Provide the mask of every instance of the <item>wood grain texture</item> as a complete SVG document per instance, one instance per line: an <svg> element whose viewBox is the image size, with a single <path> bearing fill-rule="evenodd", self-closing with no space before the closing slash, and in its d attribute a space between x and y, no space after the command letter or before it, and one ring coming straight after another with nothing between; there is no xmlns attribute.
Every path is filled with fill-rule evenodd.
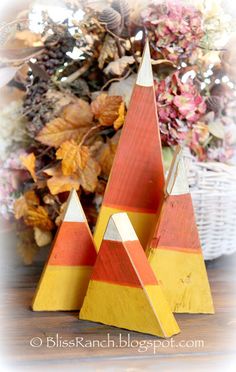
<svg viewBox="0 0 236 372"><path fill-rule="evenodd" d="M216 310L215 314L211 316L204 314L175 314L181 329L181 333L173 338L174 346L170 345L170 340L163 340L164 344L160 344L154 353L153 347L144 348L146 342L162 341L156 337L87 321L77 320L78 312L32 312L29 307L35 286L41 274L42 265L39 261L30 267L24 267L16 255L15 243L12 238L14 234L0 236L1 258L0 267L2 299L0 309L2 335L0 342L1 356L1 366L3 370L26 371L73 371L77 370L90 372L98 370L109 371L113 370L118 371L153 371L160 370L166 372L212 371L217 372L235 372L235 342L236 320L236 280L235 275L236 255L221 258L206 265L213 295ZM56 334L63 340L71 340L77 337L82 338L84 343L95 340L103 343L103 347L97 343L90 347L47 347L47 337L52 337L56 340ZM42 338L42 346L38 348L30 346L30 342L34 336ZM115 347L105 343L108 337L115 342ZM201 348L193 344L198 340L202 340L204 344ZM127 341L133 342L133 348ZM178 344L185 341L182 346ZM119 343L123 339L123 344Z"/></svg>
<svg viewBox="0 0 236 372"><path fill-rule="evenodd" d="M102 204L99 215L94 236L97 251L99 250L107 225L109 218L115 213L127 212L130 219L137 235L138 235L141 244L144 248L146 246L146 242L150 239L150 231L154 231L155 226L157 219L156 213L146 213L126 211L121 209L108 207ZM144 228L144 226L148 227L150 228Z"/></svg>
<svg viewBox="0 0 236 372"><path fill-rule="evenodd" d="M48 265L77 266L93 266L96 259L96 251L94 247L93 239L86 223L82 222L63 222L60 227L54 241L53 248L49 257Z"/></svg>
<svg viewBox="0 0 236 372"><path fill-rule="evenodd" d="M167 302L151 268L142 247L128 218L126 213L120 213L114 215L110 218L98 256L94 266L86 295L80 313L80 319L89 320L141 332L148 333L162 337L170 337L175 334L179 333L179 328Z"/></svg>
<svg viewBox="0 0 236 372"><path fill-rule="evenodd" d="M138 243L137 241L118 242L106 240L102 244L100 250L101 252L98 256L96 264L93 270L91 280L97 280L120 285L127 285L131 287L139 287L141 288L145 285L158 284L157 280L148 263L144 253L141 249L141 246L137 247ZM133 265L130 264L130 257L131 255Z"/></svg>
<svg viewBox="0 0 236 372"><path fill-rule="evenodd" d="M79 310L83 301L90 277L91 269L95 262L97 256L95 247L89 227L81 205L75 190L72 190L69 196L63 220L52 245L51 252L46 263L32 302L32 310L37 311Z"/></svg>
<svg viewBox="0 0 236 372"><path fill-rule="evenodd" d="M174 156L172 162L168 175L165 187L165 191L167 195L180 195L189 193L189 186L186 172L184 159L183 156L183 151L182 146L178 145L175 150Z"/></svg>
<svg viewBox="0 0 236 372"><path fill-rule="evenodd" d="M177 312L204 313L215 313L203 257L190 193L187 193L188 189L187 179L183 161L180 150L178 147L167 180L167 192L166 197L163 203L159 218L153 238L146 252L149 261L155 273L161 282L166 295L171 307L172 311Z"/></svg>
<svg viewBox="0 0 236 372"><path fill-rule="evenodd" d="M122 209L133 210L148 213L155 213L157 210L163 195L164 180L164 176L162 160L161 144L155 99L153 87L143 87L135 85L132 97L126 117L126 119L117 150L106 191L104 197L104 205Z"/></svg>
<svg viewBox="0 0 236 372"><path fill-rule="evenodd" d="M164 201L156 231L150 245L153 248L164 247L170 249L177 249L191 251L201 252L201 247L197 227L195 221L194 213L191 196L190 194L185 194L183 195L170 195Z"/></svg>
<svg viewBox="0 0 236 372"><path fill-rule="evenodd" d="M114 210L120 210L126 212L133 212L138 218L139 214L156 214L164 196L164 174L163 167L161 143L155 95L152 76L152 83L150 85L151 63L148 43L145 50L144 58L139 71L136 86L135 84L121 136L116 153L108 183L106 189L103 202L103 206ZM99 249L101 242L101 237L104 233L104 218L106 227L108 221L107 214L103 215L101 210L94 235L96 244ZM152 227L142 222L136 231L142 244L146 247L147 241L142 231L148 230ZM141 84L140 82L145 81L145 74L148 75L148 84Z"/></svg>

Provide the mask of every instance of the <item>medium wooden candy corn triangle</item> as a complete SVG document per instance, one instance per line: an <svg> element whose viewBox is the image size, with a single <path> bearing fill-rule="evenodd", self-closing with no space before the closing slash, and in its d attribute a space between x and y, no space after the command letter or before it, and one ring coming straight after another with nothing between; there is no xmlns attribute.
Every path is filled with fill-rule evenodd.
<svg viewBox="0 0 236 372"><path fill-rule="evenodd" d="M186 174L184 162L180 147L178 147L168 176L166 187L166 197L161 210L160 216L153 239L147 252L147 256L152 268L163 285L163 289L170 304L173 312L198 313L214 313L214 309L207 274L203 257L197 228L195 220L193 207Z"/></svg>
<svg viewBox="0 0 236 372"><path fill-rule="evenodd" d="M148 262L144 251L141 245L126 213L119 213L113 215L110 219L104 237L92 274L83 305L80 312L80 319L85 319L127 329L155 335L163 337L169 337L175 334L179 333L179 328L154 274Z"/></svg>
<svg viewBox="0 0 236 372"><path fill-rule="evenodd" d="M90 230L76 191L72 190L69 197L63 220L57 234L47 263L46 264L40 280L33 300L32 307L33 311L80 310L88 285L93 264L94 265L97 255Z"/></svg>
<svg viewBox="0 0 236 372"><path fill-rule="evenodd" d="M122 212L127 212L142 245L145 248L150 237L150 232L153 225L152 233L155 227L157 211L161 204L164 194L164 175L163 168L161 144L154 89L149 46L147 41L145 48L135 87L132 95L121 136L101 208L94 236L96 247L99 249L109 218L113 213Z"/></svg>

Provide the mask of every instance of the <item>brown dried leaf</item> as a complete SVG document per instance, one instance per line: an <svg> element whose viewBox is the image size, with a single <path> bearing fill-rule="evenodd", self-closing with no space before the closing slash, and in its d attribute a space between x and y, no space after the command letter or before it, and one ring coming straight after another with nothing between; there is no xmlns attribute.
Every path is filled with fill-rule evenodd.
<svg viewBox="0 0 236 372"><path fill-rule="evenodd" d="M78 190L80 188L80 184L78 175L76 174L69 176L67 176L63 175L61 168L57 167L58 168L51 168L46 170L45 173L48 175L53 176L47 181L47 185L52 195L56 195L63 192L70 191L74 188L74 189Z"/></svg>
<svg viewBox="0 0 236 372"><path fill-rule="evenodd" d="M98 178L97 178L101 171L101 168L98 162L89 157L86 166L70 176L66 176L62 173L62 169L59 167L51 168L44 171L47 175L53 176L47 181L47 185L52 195L55 195L64 192L69 191L73 188L77 190L82 186L85 191L90 192L94 192L97 186Z"/></svg>
<svg viewBox="0 0 236 372"><path fill-rule="evenodd" d="M107 59L111 59L113 60L119 58L118 53L116 42L114 38L109 35L106 35L105 40L102 47L98 60L100 70L101 68L102 70Z"/></svg>
<svg viewBox="0 0 236 372"><path fill-rule="evenodd" d="M24 217L24 221L27 226L38 227L44 230L51 230L53 227L53 223L49 217L48 214L47 210L43 207L42 206L38 206L36 207L28 207L28 209L27 213Z"/></svg>
<svg viewBox="0 0 236 372"><path fill-rule="evenodd" d="M124 56L120 58L115 60L115 61L110 62L106 68L104 69L104 73L107 75L111 74L112 75L120 76L124 73L128 66L134 63L135 61L133 56Z"/></svg>
<svg viewBox="0 0 236 372"><path fill-rule="evenodd" d="M112 83L108 91L110 96L122 96L127 108L129 105L129 104L134 86L136 81L137 76L136 74L132 74L126 79L124 79L117 82Z"/></svg>
<svg viewBox="0 0 236 372"><path fill-rule="evenodd" d="M38 63L33 63L30 61L29 60L28 64L32 71L34 77L38 77L47 81L51 78L50 77L45 70L44 70L40 67Z"/></svg>
<svg viewBox="0 0 236 372"><path fill-rule="evenodd" d="M118 96L109 96L105 93L102 93L93 101L91 105L92 111L99 123L104 126L111 126L118 119L119 115L119 110L122 103L123 102L122 97Z"/></svg>
<svg viewBox="0 0 236 372"><path fill-rule="evenodd" d="M35 169L36 159L34 153L31 153L26 156L21 156L20 159L25 168L30 172L32 179L33 177L34 182L37 182L37 178L36 176Z"/></svg>
<svg viewBox="0 0 236 372"><path fill-rule="evenodd" d="M107 142L100 151L98 155L98 159L100 166L101 164L102 173L107 177L109 176L112 166L114 158L117 148L121 132L119 130L111 139L107 139Z"/></svg>
<svg viewBox="0 0 236 372"><path fill-rule="evenodd" d="M63 109L67 106L72 103L74 103L77 101L77 97L74 96L70 93L66 91L67 92L62 92L52 88L51 88L47 91L46 95L46 99L49 101L54 103L54 105L53 112L54 116L60 116L61 113Z"/></svg>
<svg viewBox="0 0 236 372"><path fill-rule="evenodd" d="M28 190L30 191L25 192L24 196L27 204L29 206L38 206L40 203L40 201L38 197L34 191L32 190Z"/></svg>
<svg viewBox="0 0 236 372"><path fill-rule="evenodd" d="M28 191L22 196L15 201L14 206L14 214L16 219L19 219L27 215L28 211L28 207L37 206L39 205L39 199L35 193L35 192L31 190L29 191Z"/></svg>
<svg viewBox="0 0 236 372"><path fill-rule="evenodd" d="M85 168L79 172L79 181L84 190L88 192L94 192L97 186L98 180L98 176L101 172L101 168L97 161L96 161L91 158L89 158Z"/></svg>
<svg viewBox="0 0 236 372"><path fill-rule="evenodd" d="M85 130L83 130L76 125L68 122L61 118L56 118L48 123L45 127L41 130L36 138L38 141L49 146L59 147L61 144L67 140L74 139L78 141L82 138L85 132Z"/></svg>
<svg viewBox="0 0 236 372"><path fill-rule="evenodd" d="M85 101L81 99L78 99L76 103L73 103L65 107L63 111L62 116L64 119L72 124L76 125L79 127L85 127L89 126L92 122L93 118L93 115L89 104Z"/></svg>
<svg viewBox="0 0 236 372"><path fill-rule="evenodd" d="M82 169L86 166L87 160L88 162L89 152L88 147L79 145L73 140L69 141L67 141L63 143L57 151L56 154L57 159L61 159L62 161L62 171L65 176L71 175L76 172L78 168Z"/></svg>
<svg viewBox="0 0 236 372"><path fill-rule="evenodd" d="M39 55L43 52L44 48L44 46L38 46L40 47L20 48L0 48L0 57L2 62L5 63L21 63L35 57Z"/></svg>
<svg viewBox="0 0 236 372"><path fill-rule="evenodd" d="M21 218L26 214L28 210L28 206L24 196L23 196L15 200L14 207L14 215L17 220Z"/></svg>
<svg viewBox="0 0 236 372"><path fill-rule="evenodd" d="M59 226L61 223L63 219L65 211L67 204L67 202L64 202L60 207L60 212L55 221L56 226Z"/></svg>
<svg viewBox="0 0 236 372"><path fill-rule="evenodd" d="M93 119L93 116L89 104L83 100L79 99L76 103L71 104L65 107L62 113L61 117L55 119L49 122L38 134L37 139L40 142L50 146L58 147L64 142L68 140L74 139L76 141L80 141L85 133L89 130Z"/></svg>

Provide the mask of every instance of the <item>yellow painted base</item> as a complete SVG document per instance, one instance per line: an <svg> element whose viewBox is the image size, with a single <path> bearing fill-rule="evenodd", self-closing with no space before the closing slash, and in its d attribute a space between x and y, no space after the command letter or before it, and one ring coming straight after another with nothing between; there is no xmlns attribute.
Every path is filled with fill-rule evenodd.
<svg viewBox="0 0 236 372"><path fill-rule="evenodd" d="M169 337L180 332L179 328L160 287L161 286L145 286L145 289L124 286L96 281L90 281L88 289L80 314L80 319L88 320L139 332L146 333L162 337Z"/></svg>
<svg viewBox="0 0 236 372"><path fill-rule="evenodd" d="M173 312L180 313L205 313L214 314L214 308L209 284L203 256L201 254L181 252L157 248L159 249L150 249L148 253L148 259L155 274L162 285L164 292Z"/></svg>
<svg viewBox="0 0 236 372"><path fill-rule="evenodd" d="M79 310L82 305L88 285L90 279L91 267L73 266L60 266L48 265L45 269L37 288L35 296L32 303L32 309L35 311L59 311L57 310L66 311Z"/></svg>
<svg viewBox="0 0 236 372"><path fill-rule="evenodd" d="M94 238L97 251L100 249L101 244L108 222L108 221L112 214L116 213L125 212L127 213L135 230L138 237L143 248L146 249L152 231L157 218L156 214L147 213L131 212L125 210L112 208L104 206L102 206L99 215L94 234Z"/></svg>

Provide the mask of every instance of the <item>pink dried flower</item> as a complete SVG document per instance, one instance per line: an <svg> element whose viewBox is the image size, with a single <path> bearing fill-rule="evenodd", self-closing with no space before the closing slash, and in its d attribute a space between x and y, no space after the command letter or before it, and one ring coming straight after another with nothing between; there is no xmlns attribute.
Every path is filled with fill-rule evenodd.
<svg viewBox="0 0 236 372"><path fill-rule="evenodd" d="M184 85L179 78L179 72L175 72L172 76L168 76L165 80L155 84L158 113L163 144L170 145L174 145L184 140L188 132L206 111L206 105L203 98L199 94L191 79L189 79Z"/></svg>
<svg viewBox="0 0 236 372"><path fill-rule="evenodd" d="M204 34L202 24L202 14L192 6L190 6L180 2L168 1L166 3L150 4L142 14L142 19L145 26L149 32L154 43L156 54L161 53L163 57L177 63L180 59L188 58L198 46Z"/></svg>
<svg viewBox="0 0 236 372"><path fill-rule="evenodd" d="M14 203L17 197L17 191L19 184L18 186L17 178L18 178L15 172L11 172L5 169L0 169L0 214L6 219L8 219L13 215Z"/></svg>

